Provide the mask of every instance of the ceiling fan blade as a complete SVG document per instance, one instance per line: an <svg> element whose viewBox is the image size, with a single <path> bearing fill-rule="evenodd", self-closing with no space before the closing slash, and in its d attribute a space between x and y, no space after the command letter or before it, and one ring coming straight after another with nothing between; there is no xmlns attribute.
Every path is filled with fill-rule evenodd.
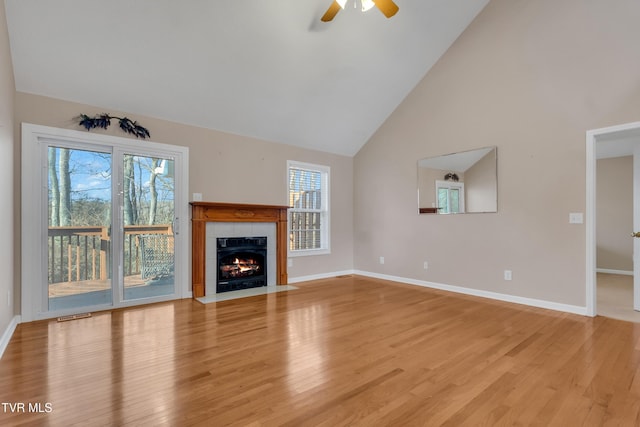
<svg viewBox="0 0 640 427"><path fill-rule="evenodd" d="M372 0L376 6L387 18L391 18L393 16L398 12L399 8L392 0Z"/></svg>
<svg viewBox="0 0 640 427"><path fill-rule="evenodd" d="M321 21L326 22L333 20L337 13L342 9L340 5L334 0L330 7L328 9L323 16L322 15Z"/></svg>

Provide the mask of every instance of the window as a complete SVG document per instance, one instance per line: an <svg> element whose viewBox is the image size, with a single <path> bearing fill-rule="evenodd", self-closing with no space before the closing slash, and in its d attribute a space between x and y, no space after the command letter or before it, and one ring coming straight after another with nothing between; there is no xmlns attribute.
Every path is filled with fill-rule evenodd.
<svg viewBox="0 0 640 427"><path fill-rule="evenodd" d="M464 203L465 196L464 193L464 184L460 182L440 181L436 181L436 190L438 201L438 213L446 214L453 213L461 213L465 212Z"/></svg>
<svg viewBox="0 0 640 427"><path fill-rule="evenodd" d="M323 254L330 252L329 239L329 208L328 204L329 196L329 167L297 162L289 161L288 166L289 218L289 252L290 256Z"/></svg>

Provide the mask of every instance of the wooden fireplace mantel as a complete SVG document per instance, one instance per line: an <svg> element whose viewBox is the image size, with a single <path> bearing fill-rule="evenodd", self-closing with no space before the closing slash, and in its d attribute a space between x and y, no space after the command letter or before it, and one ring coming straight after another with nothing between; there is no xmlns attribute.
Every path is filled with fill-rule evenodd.
<svg viewBox="0 0 640 427"><path fill-rule="evenodd" d="M276 224L276 275L277 285L284 285L288 284L287 265L287 214L288 206L243 204L208 202L191 202L192 210L192 289L194 298L205 296L206 234L206 222L272 222Z"/></svg>

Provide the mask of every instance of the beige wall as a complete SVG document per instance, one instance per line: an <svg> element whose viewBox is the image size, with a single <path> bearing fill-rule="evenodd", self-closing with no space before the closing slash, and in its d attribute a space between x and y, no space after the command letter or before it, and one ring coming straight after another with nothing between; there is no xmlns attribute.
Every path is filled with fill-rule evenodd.
<svg viewBox="0 0 640 427"><path fill-rule="evenodd" d="M630 236L633 226L633 156L597 160L596 181L596 235L597 249L596 256L597 268L627 271L633 271L633 240Z"/></svg>
<svg viewBox="0 0 640 427"><path fill-rule="evenodd" d="M2 275L0 279L0 338L9 325L13 317L16 297L14 291L16 281L14 275L14 211L6 204L14 199L14 178L13 167L14 155L13 104L15 93L15 86L9 44L5 12L5 3L1 0L0 5L0 197L4 202L6 207L0 210L0 222L3 228L2 239L0 239L0 271ZM11 296L7 302L9 292L11 292Z"/></svg>
<svg viewBox="0 0 640 427"><path fill-rule="evenodd" d="M253 139L137 115L126 112L127 117L137 120L151 131L151 141L189 147L189 193L202 193L205 201L287 205L287 160L293 160L331 166L331 255L299 257L293 259L293 266L288 270L290 279L303 276L342 271L351 269L353 264L353 215L352 194L353 158L346 157ZM90 115L106 112L116 115L125 114L117 111L105 111L101 108L18 92L16 96L15 108L16 124L24 122L55 127L83 130L71 119L82 113ZM115 123L105 133L124 136Z"/></svg>
<svg viewBox="0 0 640 427"><path fill-rule="evenodd" d="M483 157L465 172L466 181L465 182L466 212L492 212L496 211L497 190L496 179L496 153L492 150Z"/></svg>
<svg viewBox="0 0 640 427"><path fill-rule="evenodd" d="M585 212L585 134L587 130L640 120L640 26L636 23L640 12L640 2L633 0L590 1L574 0L492 0L355 157L355 267L361 270L585 307L585 227L567 222L570 212ZM416 160L446 152L455 152L493 145L498 146L498 213L469 215L417 215L415 207ZM503 281L503 269L513 270L513 281ZM378 264L378 256L385 256L385 265ZM429 261L429 270L423 270L423 261Z"/></svg>

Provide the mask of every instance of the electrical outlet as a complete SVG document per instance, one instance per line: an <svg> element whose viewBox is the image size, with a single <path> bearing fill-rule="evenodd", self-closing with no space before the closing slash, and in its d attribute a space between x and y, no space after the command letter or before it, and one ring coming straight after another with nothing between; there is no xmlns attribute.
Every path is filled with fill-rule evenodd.
<svg viewBox="0 0 640 427"><path fill-rule="evenodd" d="M380 256L379 259L379 264L384 264L385 262L385 260L383 256Z"/></svg>
<svg viewBox="0 0 640 427"><path fill-rule="evenodd" d="M504 270L504 280L508 281L512 280L512 271L510 270Z"/></svg>
<svg viewBox="0 0 640 427"><path fill-rule="evenodd" d="M427 270L429 266L428 267L428 262L426 261L425 260L423 266L424 270Z"/></svg>
<svg viewBox="0 0 640 427"><path fill-rule="evenodd" d="M291 267L293 267L293 259L289 258L288 258L287 262L287 266L290 268Z"/></svg>
<svg viewBox="0 0 640 427"><path fill-rule="evenodd" d="M202 201L202 193L193 193L192 198L193 201Z"/></svg>

